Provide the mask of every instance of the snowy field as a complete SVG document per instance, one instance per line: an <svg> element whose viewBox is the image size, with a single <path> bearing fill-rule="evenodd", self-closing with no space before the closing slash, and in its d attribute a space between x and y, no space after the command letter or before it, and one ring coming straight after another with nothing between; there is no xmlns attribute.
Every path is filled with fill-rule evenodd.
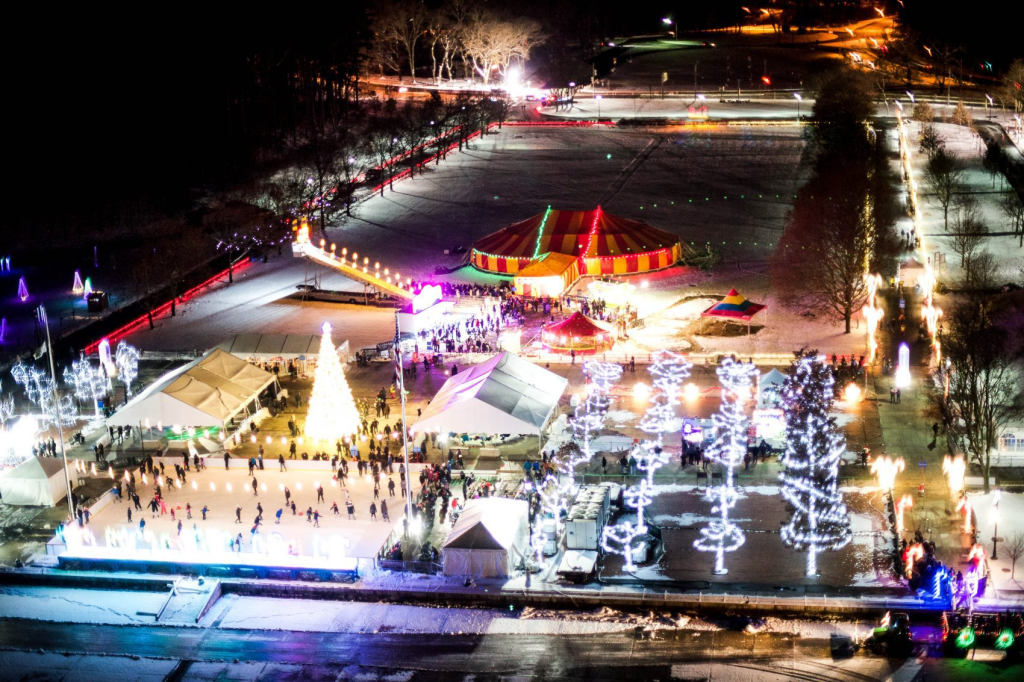
<svg viewBox="0 0 1024 682"><path fill-rule="evenodd" d="M107 557L132 556L133 550L110 548L108 535L120 537L122 532L136 544L135 554L142 559L153 557L174 561L193 561L207 563L249 563L305 567L310 557L375 557L405 513L398 472L393 477L396 487L395 497L388 497L388 475L381 476L381 500L387 501L391 522L384 522L379 511L374 521L368 511L373 498L373 479L357 477L355 466L350 467L348 491L356 508L355 520L347 519L344 488L332 481L328 462L321 471L299 469L297 465L282 473L275 458L266 460L266 470L254 472L260 495L254 496L245 466L225 471L217 457L210 457L207 470L189 475L183 488L168 493L164 485L168 512L155 518L147 506L152 497L152 480L146 486L137 480L143 511L134 510L131 524L127 519L128 502L112 503L93 515L84 535L94 538L93 545L83 538L81 546L75 540L79 530L69 527L69 556ZM278 525L274 514L285 506L284 486L289 488L298 510L294 516L289 508L284 510ZM245 543L241 553L232 554L225 545L240 532ZM257 514L257 502L263 505L263 519L258 536L250 532ZM314 527L304 514L309 507L320 512L320 528ZM325 502L317 503L316 483L324 486ZM211 549L194 550L192 540L198 532L200 545ZM146 520L145 538L139 537L139 520ZM336 517L330 508L336 501L341 515ZM186 504L192 505L192 519L186 519ZM241 506L241 523L236 523L236 508ZM201 510L205 505L210 511L203 522ZM184 523L182 534L178 536L177 519ZM299 557L287 555L289 546L293 547ZM261 556L254 556L254 539ZM421 465L412 465L414 478ZM171 506L177 520L170 518ZM318 562L317 567L332 567Z"/></svg>
<svg viewBox="0 0 1024 682"><path fill-rule="evenodd" d="M489 135L426 172L360 204L352 216L329 230L328 239L407 277L430 278L436 267L457 265L458 258L443 253L457 246L469 248L474 241L511 223L542 212L546 206L582 210L600 203L607 211L672 232L698 250L710 243L727 255L726 263L765 261L776 244L793 197L802 180L798 163L804 144L797 126L754 127L732 126L630 130L610 126L593 129L541 127L509 127ZM144 327L127 338L130 343L147 350L207 349L238 332L314 334L325 319L333 322L338 340L348 339L353 350L391 339L394 321L392 311L361 306L303 302L290 297L314 269L286 254L246 269L231 286L222 285L181 307L177 318L160 318L154 331ZM686 270L675 269L647 276L655 289L661 281L673 291L695 275ZM361 287L336 274L323 273L322 288L361 291ZM465 269L444 279L481 281L480 272ZM713 291L726 294L730 285L722 280ZM668 290L665 305L678 299Z"/></svg>
<svg viewBox="0 0 1024 682"><path fill-rule="evenodd" d="M899 584L892 576L890 547L891 535L884 517L881 493L869 488L844 490L844 500L850 512L852 542L838 552L823 552L818 559L820 578L808 579L805 574L806 555L789 549L780 541L779 528L790 516L778 485L744 486L738 485L740 497L731 516L746 534L745 544L736 551L726 555L727 576L713 574L714 555L695 550L692 543L700 537L699 530L712 520L711 503L704 498L703 489L692 485L655 485L654 503L648 510L649 522L661 529L666 551L660 561L653 565L641 565L633 576L653 583L669 581L705 581L711 583L741 583L759 585L826 585L838 587L895 587ZM605 560L603 574L606 578L621 575L621 557L610 555Z"/></svg>

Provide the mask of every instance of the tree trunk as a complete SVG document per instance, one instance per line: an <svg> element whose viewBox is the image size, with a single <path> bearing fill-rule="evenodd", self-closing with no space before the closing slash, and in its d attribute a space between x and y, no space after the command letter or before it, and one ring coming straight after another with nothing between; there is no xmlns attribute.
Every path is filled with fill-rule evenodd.
<svg viewBox="0 0 1024 682"><path fill-rule="evenodd" d="M852 313L848 308L844 313L845 329L845 334L851 334L851 323Z"/></svg>
<svg viewBox="0 0 1024 682"><path fill-rule="evenodd" d="M233 283L233 263L229 250L229 265L228 272L229 276L228 283Z"/></svg>
<svg viewBox="0 0 1024 682"><path fill-rule="evenodd" d="M149 328L151 330L155 328L154 322L153 319L152 310L149 310L147 313Z"/></svg>

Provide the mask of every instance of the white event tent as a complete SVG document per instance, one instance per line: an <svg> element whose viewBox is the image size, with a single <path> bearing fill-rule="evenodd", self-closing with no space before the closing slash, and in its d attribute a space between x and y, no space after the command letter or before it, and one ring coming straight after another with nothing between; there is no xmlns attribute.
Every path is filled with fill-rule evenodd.
<svg viewBox="0 0 1024 682"><path fill-rule="evenodd" d="M275 375L256 367L221 349L215 349L206 355L166 375L133 398L105 422L110 426L137 426L147 422L154 427L159 423L165 426L198 427L224 426L240 413L248 414L259 409L258 395L276 382Z"/></svg>
<svg viewBox="0 0 1024 682"><path fill-rule="evenodd" d="M413 426L414 431L421 433L437 431L442 433L540 435L554 413L568 382L562 377L508 352L503 352L483 363L466 369L449 378Z"/></svg>
<svg viewBox="0 0 1024 682"><path fill-rule="evenodd" d="M503 498L477 498L469 501L446 539L441 551L443 574L447 576L471 576L481 578L497 578L510 576L519 562L529 551L529 543L526 501Z"/></svg>
<svg viewBox="0 0 1024 682"><path fill-rule="evenodd" d="M757 407L760 408L777 407L780 405L782 388L787 376L776 368L760 377L758 384Z"/></svg>
<svg viewBox="0 0 1024 682"><path fill-rule="evenodd" d="M242 359L278 363L290 361L305 361L316 360L319 355L321 335L301 335L241 333L223 341L217 347ZM348 360L348 340L336 345L342 363Z"/></svg>
<svg viewBox="0 0 1024 682"><path fill-rule="evenodd" d="M66 483L63 470L64 466L62 459L35 456L28 459L12 469L0 472L0 494L5 504L28 506L54 506L66 497Z"/></svg>

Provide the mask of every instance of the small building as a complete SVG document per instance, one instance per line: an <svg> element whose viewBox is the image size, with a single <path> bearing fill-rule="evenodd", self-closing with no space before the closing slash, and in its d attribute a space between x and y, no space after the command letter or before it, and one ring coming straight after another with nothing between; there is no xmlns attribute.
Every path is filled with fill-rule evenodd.
<svg viewBox="0 0 1024 682"><path fill-rule="evenodd" d="M557 297L570 288L580 277L578 263L579 259L573 256L552 252L548 252L530 262L514 277L514 287L516 295L528 297Z"/></svg>

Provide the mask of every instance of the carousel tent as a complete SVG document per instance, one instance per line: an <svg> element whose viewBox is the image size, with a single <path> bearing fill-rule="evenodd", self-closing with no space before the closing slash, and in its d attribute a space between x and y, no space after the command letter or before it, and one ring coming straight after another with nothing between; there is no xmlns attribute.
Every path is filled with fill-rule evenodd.
<svg viewBox="0 0 1024 682"><path fill-rule="evenodd" d="M10 505L33 506L46 506L53 507L66 497L66 483L64 475L64 465L61 459L46 457L31 457L14 468L0 473L0 493L3 503Z"/></svg>
<svg viewBox="0 0 1024 682"><path fill-rule="evenodd" d="M558 351L596 352L598 348L610 346L614 339L614 333L610 325L584 316L581 312L574 312L571 316L564 320L547 325L543 328L542 341L547 348Z"/></svg>
<svg viewBox="0 0 1024 682"><path fill-rule="evenodd" d="M503 352L483 363L466 369L449 378L413 426L414 430L421 433L435 431L445 433L539 435L553 414L568 383L566 379L508 352Z"/></svg>
<svg viewBox="0 0 1024 682"><path fill-rule="evenodd" d="M769 372L759 378L758 385L758 389L757 404L759 408L774 407L778 405L780 393L787 376L776 368L774 368Z"/></svg>
<svg viewBox="0 0 1024 682"><path fill-rule="evenodd" d="M514 275L549 252L578 258L580 276L642 273L672 266L684 257L684 247L676 236L638 221L614 216L605 212L599 205L596 209L581 211L547 210L523 221L508 226L476 242L472 248L471 261L474 266L485 271Z"/></svg>
<svg viewBox="0 0 1024 682"><path fill-rule="evenodd" d="M244 360L287 362L291 360L310 360L318 357L321 339L321 335L298 335L242 333L225 340L216 347ZM338 345L339 358L346 363L348 356L348 340Z"/></svg>
<svg viewBox="0 0 1024 682"><path fill-rule="evenodd" d="M468 576L480 578L508 578L529 550L529 542L527 518L527 505L525 501L491 497L475 499L469 501L442 546L441 555L444 576Z"/></svg>
<svg viewBox="0 0 1024 682"><path fill-rule="evenodd" d="M169 373L137 395L105 422L110 426L137 426L143 423L200 427L223 426L237 415L256 405L258 397L262 391L274 384L275 376L240 359L223 349L215 349L205 356Z"/></svg>

